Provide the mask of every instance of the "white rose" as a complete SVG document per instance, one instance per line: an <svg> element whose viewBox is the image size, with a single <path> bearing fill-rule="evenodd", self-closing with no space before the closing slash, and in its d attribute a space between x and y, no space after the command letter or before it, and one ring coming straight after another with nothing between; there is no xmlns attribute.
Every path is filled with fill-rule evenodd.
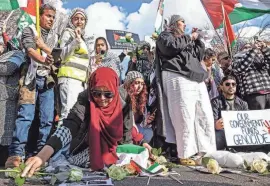
<svg viewBox="0 0 270 186"><path fill-rule="evenodd" d="M267 169L268 163L266 161L259 159L257 159L252 162L251 170L256 171L259 173L263 173L267 171Z"/></svg>
<svg viewBox="0 0 270 186"><path fill-rule="evenodd" d="M166 163L167 161L165 157L163 156L159 156L158 158L157 156L156 162L160 164Z"/></svg>
<svg viewBox="0 0 270 186"><path fill-rule="evenodd" d="M219 166L218 162L216 160L212 159L210 159L207 165L207 168L210 173L215 174L219 174L221 170L221 168Z"/></svg>
<svg viewBox="0 0 270 186"><path fill-rule="evenodd" d="M83 177L83 173L81 169L76 168L72 168L70 172L69 179L71 181L76 182L81 181Z"/></svg>

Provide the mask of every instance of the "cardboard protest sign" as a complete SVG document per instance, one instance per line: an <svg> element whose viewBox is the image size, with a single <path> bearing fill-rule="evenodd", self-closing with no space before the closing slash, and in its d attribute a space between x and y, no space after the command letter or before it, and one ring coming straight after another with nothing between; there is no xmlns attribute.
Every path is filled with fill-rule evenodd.
<svg viewBox="0 0 270 186"><path fill-rule="evenodd" d="M251 111L222 111L222 118L223 118L226 141L228 146L242 146L257 145L270 144L270 110L255 110Z"/></svg>
<svg viewBox="0 0 270 186"><path fill-rule="evenodd" d="M139 35L134 33L118 30L106 30L106 34L107 40L108 41L111 48L112 49L133 49L137 46L136 45L140 43Z"/></svg>

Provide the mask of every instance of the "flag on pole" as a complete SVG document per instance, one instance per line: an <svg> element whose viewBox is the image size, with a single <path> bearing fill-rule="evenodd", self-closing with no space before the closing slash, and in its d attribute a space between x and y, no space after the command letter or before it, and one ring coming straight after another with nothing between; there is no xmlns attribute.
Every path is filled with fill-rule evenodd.
<svg viewBox="0 0 270 186"><path fill-rule="evenodd" d="M233 56L231 55L232 53L232 48L234 47L236 40L235 34L233 29L228 15L222 3L223 22L224 34L225 42L227 47L225 48L228 48L228 52L230 53L230 56Z"/></svg>
<svg viewBox="0 0 270 186"><path fill-rule="evenodd" d="M155 32L158 36L162 31L163 19L163 15L165 3L165 0L160 0L159 3L158 7L156 20L155 23Z"/></svg>
<svg viewBox="0 0 270 186"><path fill-rule="evenodd" d="M36 2L37 0L0 0L0 11L10 11L15 10L19 8L21 9L21 15L18 20L17 22L18 28L16 34L13 39L20 38L20 37L22 33L23 29L31 25L35 25L36 21ZM43 1L42 0L38 0L39 4L39 5L42 4ZM7 20L6 20L7 22L9 21Z"/></svg>
<svg viewBox="0 0 270 186"><path fill-rule="evenodd" d="M223 19L222 4L223 3L224 8L231 22L231 24L236 24L240 22L250 20L263 15L268 14L270 13L270 0L201 0L201 2L210 18L213 25L215 29L222 27L223 23Z"/></svg>
<svg viewBox="0 0 270 186"><path fill-rule="evenodd" d="M0 0L0 11L9 11L14 10L19 8L19 4L17 0Z"/></svg>

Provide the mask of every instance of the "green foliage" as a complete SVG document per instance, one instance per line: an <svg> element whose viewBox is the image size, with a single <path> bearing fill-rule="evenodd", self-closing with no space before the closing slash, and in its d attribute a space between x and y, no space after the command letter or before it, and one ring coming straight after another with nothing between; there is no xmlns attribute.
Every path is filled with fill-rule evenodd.
<svg viewBox="0 0 270 186"><path fill-rule="evenodd" d="M25 182L25 176L24 178L19 175L15 178L15 184L18 186L22 186Z"/></svg>
<svg viewBox="0 0 270 186"><path fill-rule="evenodd" d="M115 166L117 165L113 165L108 168L110 169L107 169L107 174L108 172L109 177L115 180L122 180L127 176L127 172L121 167Z"/></svg>
<svg viewBox="0 0 270 186"><path fill-rule="evenodd" d="M70 172L69 179L70 181L75 182L81 181L83 177L83 173L81 169L73 168L72 168Z"/></svg>
<svg viewBox="0 0 270 186"><path fill-rule="evenodd" d="M156 148L152 148L152 149L151 153L155 156L159 156L162 152L162 149L161 148L157 149Z"/></svg>
<svg viewBox="0 0 270 186"><path fill-rule="evenodd" d="M205 167L207 167L207 165L209 162L211 158L207 157L203 157L202 160L202 165Z"/></svg>

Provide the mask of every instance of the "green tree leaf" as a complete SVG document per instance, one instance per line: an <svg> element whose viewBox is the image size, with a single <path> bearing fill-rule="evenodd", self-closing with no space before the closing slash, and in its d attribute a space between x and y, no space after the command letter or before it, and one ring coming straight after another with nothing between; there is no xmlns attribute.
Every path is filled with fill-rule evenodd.
<svg viewBox="0 0 270 186"><path fill-rule="evenodd" d="M22 178L20 175L16 177L15 180L15 184L18 186L22 186L25 182L25 178Z"/></svg>

